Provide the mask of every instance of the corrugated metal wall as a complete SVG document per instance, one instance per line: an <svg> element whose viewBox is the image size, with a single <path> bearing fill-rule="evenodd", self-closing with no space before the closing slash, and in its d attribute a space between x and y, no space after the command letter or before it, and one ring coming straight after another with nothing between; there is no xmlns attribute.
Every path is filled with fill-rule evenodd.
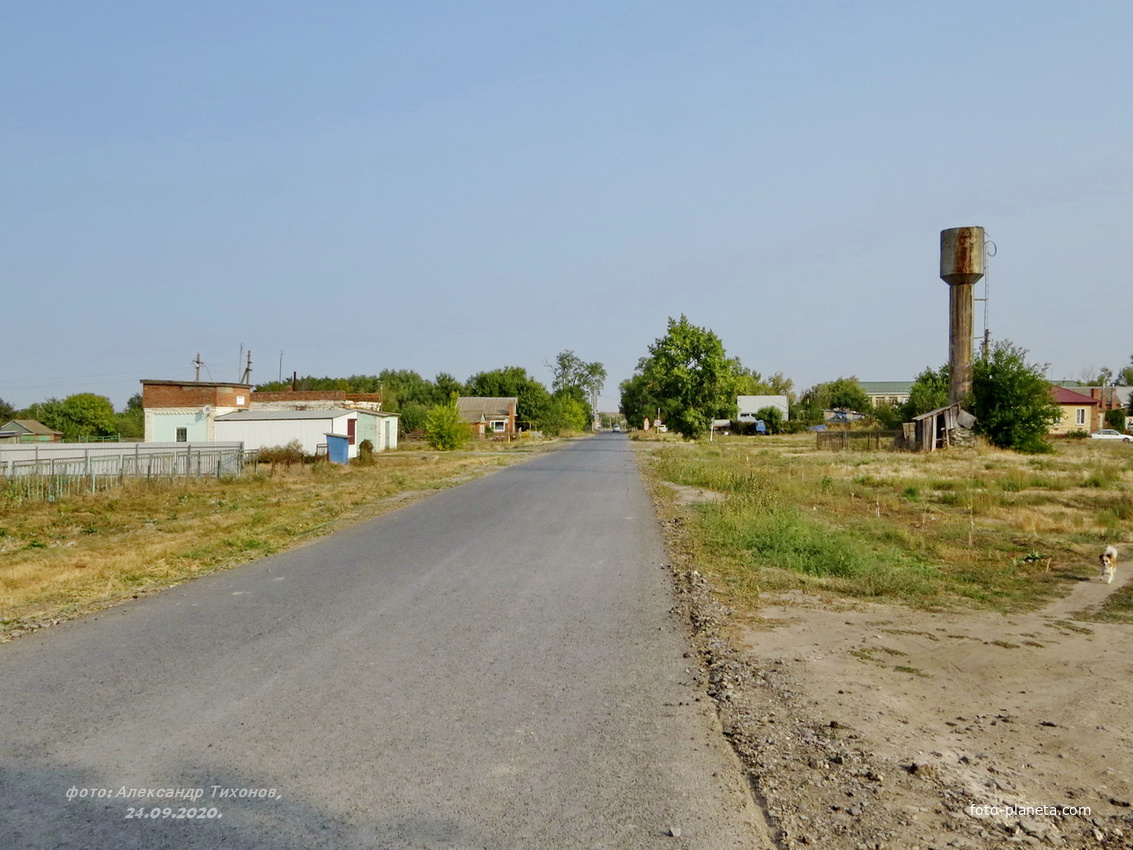
<svg viewBox="0 0 1133 850"><path fill-rule="evenodd" d="M318 445L326 443L326 432L347 434L346 420L355 416L354 412L333 418L262 420L217 420L215 424L216 435L226 440L241 440L249 451L265 447L284 446L294 439L298 439L305 454L314 455ZM351 446L351 457L355 456L358 447Z"/></svg>

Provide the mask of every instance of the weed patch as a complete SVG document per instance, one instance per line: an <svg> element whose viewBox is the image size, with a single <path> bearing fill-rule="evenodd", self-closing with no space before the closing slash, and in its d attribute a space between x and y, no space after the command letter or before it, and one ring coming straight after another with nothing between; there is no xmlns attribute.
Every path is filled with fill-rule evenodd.
<svg viewBox="0 0 1133 850"><path fill-rule="evenodd" d="M806 435L761 439L759 450L752 450L750 438L729 437L716 441L708 451L696 444L668 443L642 455L647 475L652 479L724 493L724 499L685 508L688 537L698 568L714 574L738 601L754 606L759 591L801 589L850 597L891 600L929 608L954 605L1011 611L1032 609L1065 592L1093 565L1097 543L1123 543L1133 507L1125 476L1132 470L1086 440L1061 443L1055 454L1037 458L986 448L923 455L877 452L837 458L813 448ZM1108 616L1125 617L1117 601Z"/></svg>

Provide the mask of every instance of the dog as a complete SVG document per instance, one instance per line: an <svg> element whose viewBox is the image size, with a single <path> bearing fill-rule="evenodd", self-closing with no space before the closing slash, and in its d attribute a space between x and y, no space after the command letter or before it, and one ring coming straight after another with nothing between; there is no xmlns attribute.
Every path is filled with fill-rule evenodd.
<svg viewBox="0 0 1133 850"><path fill-rule="evenodd" d="M1108 583L1112 583L1115 573L1117 564L1118 552L1116 548L1112 546L1107 546L1099 558L1101 570L1101 577Z"/></svg>

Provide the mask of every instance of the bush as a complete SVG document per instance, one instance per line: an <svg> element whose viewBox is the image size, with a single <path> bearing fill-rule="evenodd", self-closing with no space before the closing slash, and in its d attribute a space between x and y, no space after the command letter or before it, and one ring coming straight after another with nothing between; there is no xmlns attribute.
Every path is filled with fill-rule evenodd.
<svg viewBox="0 0 1133 850"><path fill-rule="evenodd" d="M1106 411L1104 418L1105 426L1117 430L1121 432L1125 432L1127 419L1126 410L1118 408L1112 410Z"/></svg>
<svg viewBox="0 0 1133 850"><path fill-rule="evenodd" d="M374 464L374 447L372 441L368 439L364 439L359 444L357 457L355 459L355 464L366 466Z"/></svg>
<svg viewBox="0 0 1133 850"><path fill-rule="evenodd" d="M780 409L772 406L768 406L757 411L755 415L757 420L763 420L768 434L778 434L782 432L783 428L784 418Z"/></svg>
<svg viewBox="0 0 1133 850"><path fill-rule="evenodd" d="M471 439L471 432L469 427L461 418L459 413L454 404L436 406L430 409L426 417L425 428L426 439L431 447L437 450L447 451L459 449Z"/></svg>
<svg viewBox="0 0 1133 850"><path fill-rule="evenodd" d="M274 446L261 448L258 453L259 462L272 464L273 468L276 464L283 464L287 466L298 463L303 463L305 458L300 441L294 438L285 446Z"/></svg>

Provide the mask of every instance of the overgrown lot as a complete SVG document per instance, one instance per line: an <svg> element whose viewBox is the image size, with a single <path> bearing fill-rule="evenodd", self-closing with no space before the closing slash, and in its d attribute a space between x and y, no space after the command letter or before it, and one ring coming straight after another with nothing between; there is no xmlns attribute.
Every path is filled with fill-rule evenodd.
<svg viewBox="0 0 1133 850"><path fill-rule="evenodd" d="M930 454L817 451L812 434L761 438L728 437L709 443L685 443L674 440L636 442L653 485L667 483L670 508L678 501L692 506L672 516L698 568L712 574L735 606L754 608L762 591L797 590L905 603L928 608L960 606L1009 611L1027 610L1068 591L1079 580L1097 575L1097 557L1104 545L1125 543L1133 513L1133 451L1127 446L1075 440L1060 443L1054 455L1028 456L983 447ZM1118 591L1094 617L1133 623L1133 593Z"/></svg>
<svg viewBox="0 0 1133 850"><path fill-rule="evenodd" d="M380 514L418 493L442 489L526 458L541 446L489 443L474 451L433 452L413 446L375 456L373 465L336 466L327 464L262 467L256 475L221 481L213 479L130 483L114 490L47 502L17 502L0 499L0 638L7 638L62 619L270 554L327 533L343 525Z"/></svg>

